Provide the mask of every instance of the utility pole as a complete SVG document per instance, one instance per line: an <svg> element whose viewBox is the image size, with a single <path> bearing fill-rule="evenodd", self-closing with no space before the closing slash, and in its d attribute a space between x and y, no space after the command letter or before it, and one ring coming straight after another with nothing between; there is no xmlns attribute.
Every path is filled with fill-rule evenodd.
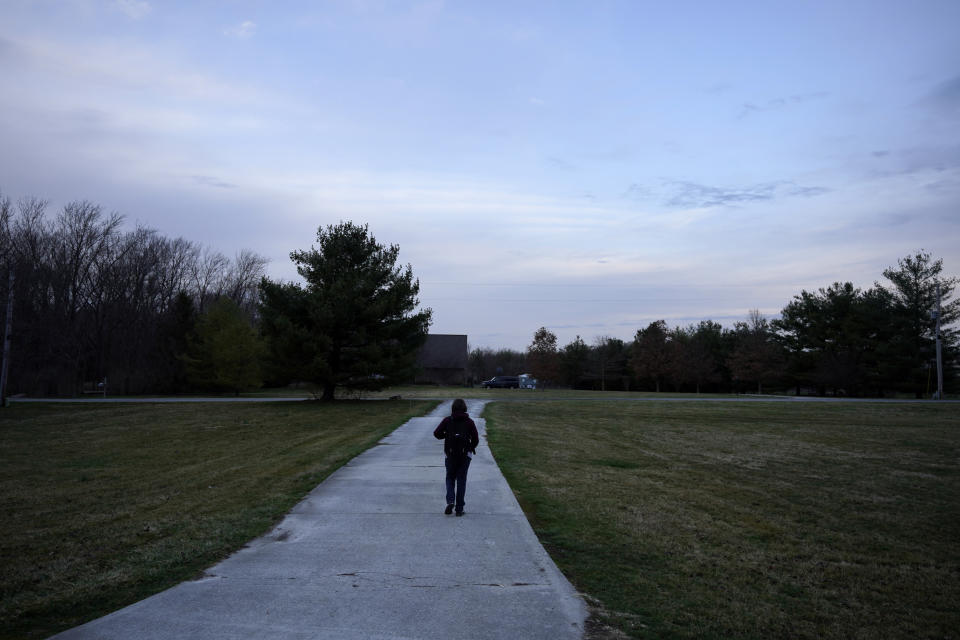
<svg viewBox="0 0 960 640"><path fill-rule="evenodd" d="M937 298L936 321L936 349L937 381L937 400L943 400L943 382L941 340L941 292L939 283L937 283Z"/></svg>
<svg viewBox="0 0 960 640"><path fill-rule="evenodd" d="M3 345L2 368L0 368L0 407L5 407L7 403L7 397L6 395L10 354L12 326L14 295L14 287L15 279L14 270L11 264L9 268L8 285L8 294L4 335Z"/></svg>

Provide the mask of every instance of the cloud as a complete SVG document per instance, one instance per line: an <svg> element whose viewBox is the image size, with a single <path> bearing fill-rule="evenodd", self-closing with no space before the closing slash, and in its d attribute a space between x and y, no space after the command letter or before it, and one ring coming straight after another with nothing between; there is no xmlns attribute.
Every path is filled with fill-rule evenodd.
<svg viewBox="0 0 960 640"><path fill-rule="evenodd" d="M942 179L929 182L924 185L924 189L933 193L946 195L955 194L960 194L960 177L953 176Z"/></svg>
<svg viewBox="0 0 960 640"><path fill-rule="evenodd" d="M798 105L813 101L827 98L830 94L825 91L818 91L802 94L797 94L785 97L775 98L759 104L752 102L744 103L738 119L743 119L753 114L758 113L778 111L786 108L792 105Z"/></svg>
<svg viewBox="0 0 960 640"><path fill-rule="evenodd" d="M874 152L870 155L874 158L868 175L872 177L887 177L905 175L925 174L931 172L936 174L956 170L960 165L960 144L942 144L898 149L887 152Z"/></svg>
<svg viewBox="0 0 960 640"><path fill-rule="evenodd" d="M953 116L960 116L960 75L959 75L939 84L927 97L922 103Z"/></svg>
<svg viewBox="0 0 960 640"><path fill-rule="evenodd" d="M152 10L150 3L145 0L115 0L113 6L133 20L140 20L150 13Z"/></svg>
<svg viewBox="0 0 960 640"><path fill-rule="evenodd" d="M558 156L548 156L546 160L547 165L554 168L566 171L572 171L578 169L577 165L573 164Z"/></svg>
<svg viewBox="0 0 960 640"><path fill-rule="evenodd" d="M16 59L18 64L9 75L17 74L28 79L24 86L45 104L56 102L49 94L42 95L38 88L45 79L49 81L51 91L56 90L63 96L87 101L91 98L117 89L129 94L148 90L181 100L205 100L233 103L263 102L263 94L247 88L225 82L198 69L197 65L180 59L176 53L148 47L138 47L108 39L96 41L74 42L41 38L23 39L0 39L0 55ZM98 92L76 92L71 87L85 88L96 85ZM117 96L111 96L107 102L114 102Z"/></svg>
<svg viewBox="0 0 960 640"><path fill-rule="evenodd" d="M220 180L220 179L209 176L201 175L195 175L191 177L195 183L200 185L228 189L233 189L238 188L238 185Z"/></svg>
<svg viewBox="0 0 960 640"><path fill-rule="evenodd" d="M717 82L707 87L705 90L706 93L716 95L726 93L733 89L733 85L723 82Z"/></svg>
<svg viewBox="0 0 960 640"><path fill-rule="evenodd" d="M957 76L942 84L935 93L935 96L944 101L954 106L960 106L960 76Z"/></svg>
<svg viewBox="0 0 960 640"><path fill-rule="evenodd" d="M634 200L649 200L652 194L651 189L638 183L631 183L629 186L621 196L623 198Z"/></svg>
<svg viewBox="0 0 960 640"><path fill-rule="evenodd" d="M830 192L830 189L822 187L805 187L803 186L795 185L791 188L788 188L786 192L788 196L807 197L813 197L825 194Z"/></svg>
<svg viewBox="0 0 960 640"><path fill-rule="evenodd" d="M719 206L730 206L747 203L769 201L782 196L795 197L813 197L827 193L829 189L822 187L808 187L785 181L779 181L764 183L737 188L716 187L688 181L669 181L665 183L667 193L665 202L666 206L684 208L705 208ZM630 189L635 188L635 183Z"/></svg>
<svg viewBox="0 0 960 640"><path fill-rule="evenodd" d="M671 182L669 186L673 193L666 201L667 206L687 208L703 208L715 206L725 206L742 203L770 200L774 197L777 185L776 183L761 184L743 188L728 188L716 187L683 181Z"/></svg>
<svg viewBox="0 0 960 640"><path fill-rule="evenodd" d="M0 33L0 60L14 61L21 52L20 47L14 42L5 38Z"/></svg>
<svg viewBox="0 0 960 640"><path fill-rule="evenodd" d="M243 39L250 38L255 34L257 26L253 21L247 20L236 26L225 29L224 34L228 36Z"/></svg>

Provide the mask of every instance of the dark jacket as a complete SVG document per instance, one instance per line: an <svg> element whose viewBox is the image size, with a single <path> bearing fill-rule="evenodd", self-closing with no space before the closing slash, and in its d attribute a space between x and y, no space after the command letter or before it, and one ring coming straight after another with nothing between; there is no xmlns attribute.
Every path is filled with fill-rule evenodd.
<svg viewBox="0 0 960 640"><path fill-rule="evenodd" d="M469 440L469 447L471 452L475 453L476 447L479 443L479 435L475 424L466 412L462 413L456 413L451 416L445 417L434 431L434 437L438 439L445 439L447 434L447 428L453 420L462 420L466 422L468 426Z"/></svg>

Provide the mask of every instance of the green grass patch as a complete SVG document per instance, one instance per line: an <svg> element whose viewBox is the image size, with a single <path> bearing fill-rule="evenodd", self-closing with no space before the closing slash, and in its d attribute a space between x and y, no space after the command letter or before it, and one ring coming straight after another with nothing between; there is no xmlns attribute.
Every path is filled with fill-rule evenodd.
<svg viewBox="0 0 960 640"><path fill-rule="evenodd" d="M383 391L366 393L364 397L377 398L388 398L399 394L403 398L436 398L440 399L463 398L482 399L502 401L528 401L581 399L588 400L633 399L694 398L704 400L714 398L737 398L736 394L700 394L684 393L620 391L603 391L560 389L485 389L479 386L472 387L423 385L406 385L389 388Z"/></svg>
<svg viewBox="0 0 960 640"><path fill-rule="evenodd" d="M328 475L408 419L431 411L435 401L394 402L194 404L16 404L0 411L0 511L4 523L0 540L0 638L41 638L99 616L195 576L272 527L293 506Z"/></svg>
<svg viewBox="0 0 960 640"><path fill-rule="evenodd" d="M956 405L860 403L600 402L495 403L487 407L488 433L494 454L543 543L576 587L593 599L595 620L636 638L957 638L960 594L960 413Z"/></svg>

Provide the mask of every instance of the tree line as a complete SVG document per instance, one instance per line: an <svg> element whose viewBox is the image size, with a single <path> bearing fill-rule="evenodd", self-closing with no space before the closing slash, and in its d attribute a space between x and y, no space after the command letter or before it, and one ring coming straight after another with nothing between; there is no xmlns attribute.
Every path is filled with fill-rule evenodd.
<svg viewBox="0 0 960 640"><path fill-rule="evenodd" d="M414 378L416 353L425 341L431 317L430 309L417 311L419 286L410 266L396 267L399 247L380 245L366 227L347 222L318 229L316 247L290 253L304 284L272 281L265 276L266 258L246 249L233 259L182 238L171 239L140 225L130 232L122 229L123 217L87 201L70 202L51 217L46 201L28 197L15 202L0 195L0 319L12 315L12 350L4 360L8 370L6 394L75 396L85 392L120 394L238 391L300 383L328 401L339 387L359 391L379 389Z"/></svg>
<svg viewBox="0 0 960 640"><path fill-rule="evenodd" d="M8 304L12 299L13 344L8 365L8 394L69 395L101 390L104 383L112 393L182 392L212 382L203 378L202 354L210 349L203 339L214 323L229 315L231 327L251 327L256 322L259 286L268 260L252 251L243 251L233 259L183 238L167 238L152 229L139 225L129 232L122 229L123 215L105 212L101 206L83 200L69 203L53 216L46 201L36 198L12 199L0 196L0 254L3 258L1 318L5 318Z"/></svg>
<svg viewBox="0 0 960 640"><path fill-rule="evenodd" d="M530 372L543 384L581 389L698 392L762 392L773 389L796 394L878 396L905 393L921 397L936 389L935 334L939 287L942 353L945 387L950 390L957 381L958 333L952 325L960 318L960 301L950 301L958 279L942 276L942 261L921 250L882 272L886 282L862 291L849 282L838 282L812 292L802 291L786 305L777 319L769 320L756 310L729 329L710 319L686 326L670 327L660 319L637 331L631 341L601 335L588 344L579 336L561 348L555 335L544 326L537 330L526 350L475 348L469 355L469 376L476 382L500 373Z"/></svg>
<svg viewBox="0 0 960 640"><path fill-rule="evenodd" d="M117 394L229 391L306 382L321 398L332 399L336 389L373 390L413 379L416 352L425 340L433 312L417 309L419 286L410 266L396 267L399 248L378 244L367 227L345 222L318 229L316 246L289 254L304 283L275 282L264 276L267 259L247 249L233 259L182 238L170 239L145 226L122 230L123 217L86 201L73 201L51 216L46 201L30 197L14 202L0 194L0 319L12 311L14 347L8 360L7 394L68 395L105 390ZM555 334L541 326L526 350L477 348L468 355L468 375L475 383L501 373L531 372L542 384L583 389L712 392L782 390L823 395L928 394L935 385L933 318L939 288L944 368L948 388L956 381L958 301L950 301L958 279L944 276L942 261L921 250L882 272L886 282L862 291L846 281L795 296L772 321L756 311L730 329L710 320L671 328L661 319L637 330L631 341L600 335L587 344L580 336L560 348Z"/></svg>

